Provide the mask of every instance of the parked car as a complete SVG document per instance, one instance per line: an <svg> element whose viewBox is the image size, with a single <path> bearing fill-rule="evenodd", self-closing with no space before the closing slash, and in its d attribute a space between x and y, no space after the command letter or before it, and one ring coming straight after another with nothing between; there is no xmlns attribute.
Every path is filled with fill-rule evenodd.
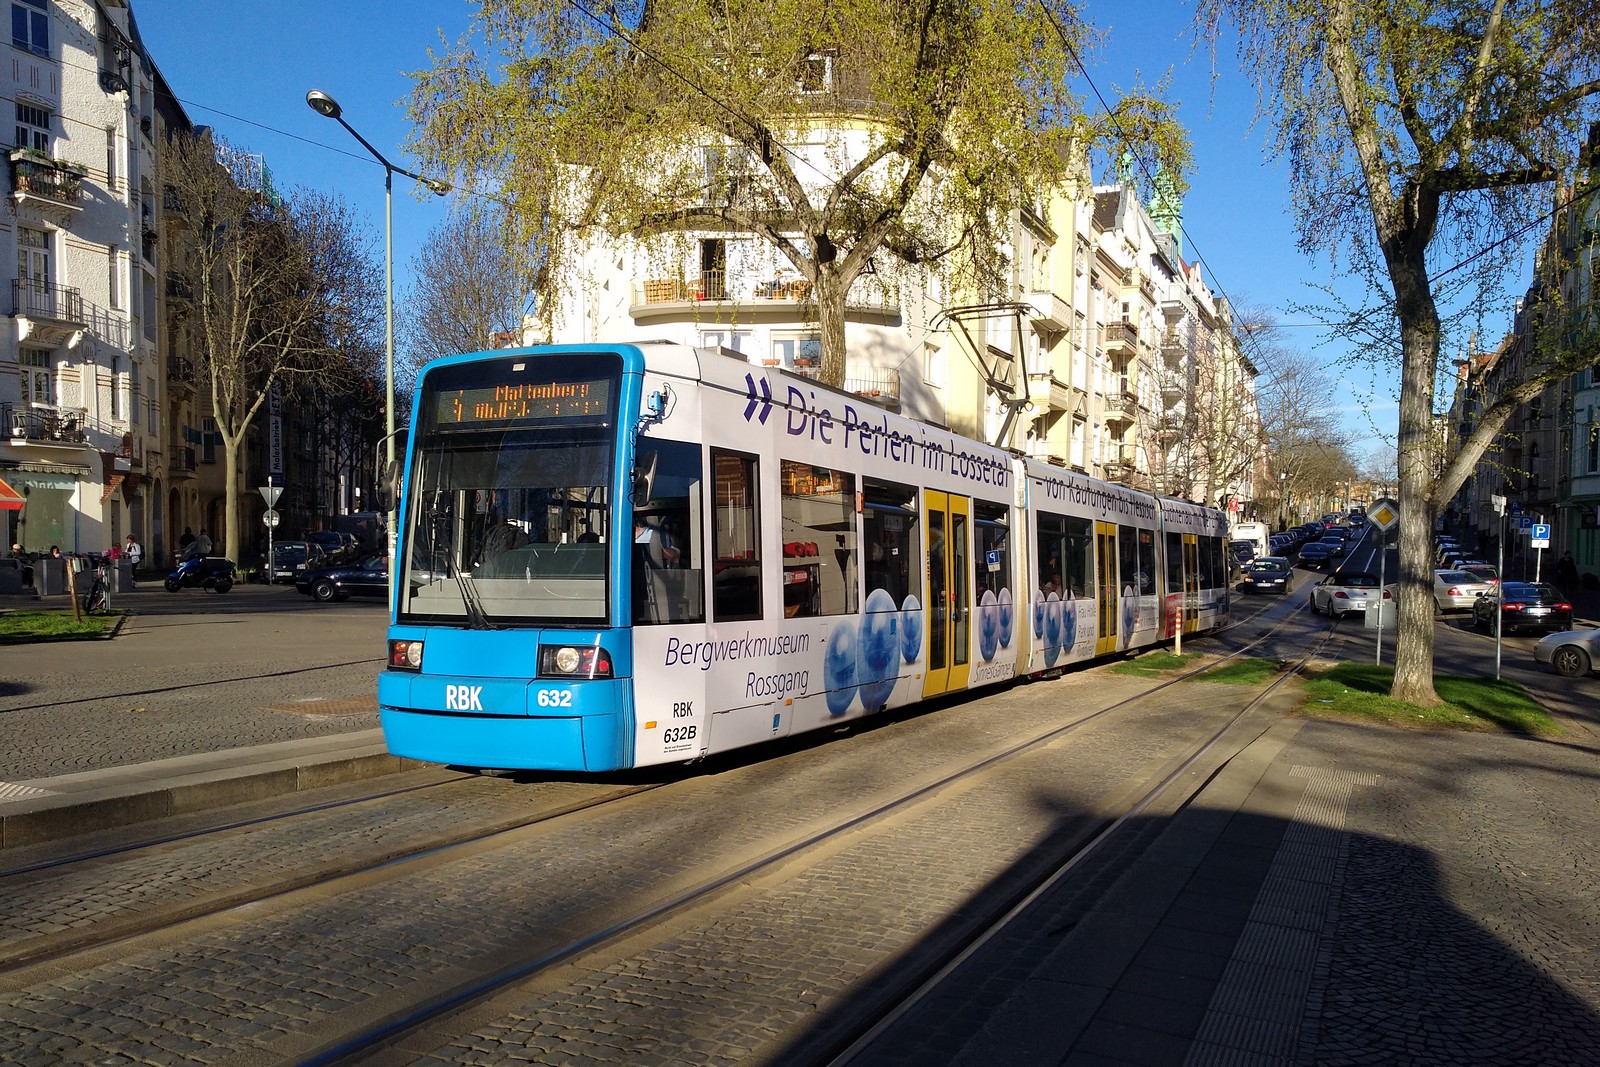
<svg viewBox="0 0 1600 1067"><path fill-rule="evenodd" d="M1498 586L1500 580L1497 568L1487 563L1466 562L1456 569L1472 574L1484 581L1491 586Z"/></svg>
<svg viewBox="0 0 1600 1067"><path fill-rule="evenodd" d="M324 530L322 531L306 531L302 537L306 541L318 545L323 554L325 564L329 566L357 562L356 557L352 554L349 542L337 532Z"/></svg>
<svg viewBox="0 0 1600 1067"><path fill-rule="evenodd" d="M1291 591L1293 582L1293 571L1287 559L1275 556L1265 556L1256 558L1245 566L1241 586L1244 591L1257 592L1275 592L1285 595Z"/></svg>
<svg viewBox="0 0 1600 1067"><path fill-rule="evenodd" d="M325 561L322 547L312 542L300 541L278 541L273 543L269 583L284 582L293 582L301 571L324 565Z"/></svg>
<svg viewBox="0 0 1600 1067"><path fill-rule="evenodd" d="M1468 572L1446 568L1435 570L1434 595L1437 610L1442 613L1470 611L1478 598L1493 590L1494 586L1478 576Z"/></svg>
<svg viewBox="0 0 1600 1067"><path fill-rule="evenodd" d="M1242 565L1254 558L1257 553L1255 543L1248 540L1236 540L1228 542L1228 549L1234 560Z"/></svg>
<svg viewBox="0 0 1600 1067"><path fill-rule="evenodd" d="M1475 601L1473 608L1473 626L1481 630L1492 632L1498 614L1502 633L1531 630L1548 632L1571 629L1573 616L1571 604L1561 599L1553 587L1542 583L1502 582L1496 589Z"/></svg>
<svg viewBox="0 0 1600 1067"><path fill-rule="evenodd" d="M388 589L388 557L384 553L366 557L359 564L327 566L307 569L298 575L295 582L296 590L322 602L344 600L353 595L386 597Z"/></svg>
<svg viewBox="0 0 1600 1067"><path fill-rule="evenodd" d="M1298 565L1309 568L1318 568L1324 566L1331 556L1332 546L1320 541L1314 541L1301 546L1298 552Z"/></svg>
<svg viewBox="0 0 1600 1067"><path fill-rule="evenodd" d="M1565 677L1581 677L1600 667L1600 629L1569 630L1553 633L1543 638L1534 647L1534 657L1536 662L1549 665L1559 674Z"/></svg>
<svg viewBox="0 0 1600 1067"><path fill-rule="evenodd" d="M1313 587L1310 600L1313 611L1338 617L1350 612L1364 612L1372 601L1376 600L1380 591L1377 575L1364 572L1342 571L1328 576ZM1390 590L1385 588L1381 591L1382 599L1393 599Z"/></svg>

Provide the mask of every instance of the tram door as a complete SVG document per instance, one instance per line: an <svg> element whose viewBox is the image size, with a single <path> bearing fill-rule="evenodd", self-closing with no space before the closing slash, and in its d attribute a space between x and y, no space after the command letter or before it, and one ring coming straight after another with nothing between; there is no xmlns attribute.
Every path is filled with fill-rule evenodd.
<svg viewBox="0 0 1600 1067"><path fill-rule="evenodd" d="M1111 523L1095 522L1096 547L1097 607L1097 637L1095 649L1097 655L1117 651L1120 596L1117 545L1117 526Z"/></svg>
<svg viewBox="0 0 1600 1067"><path fill-rule="evenodd" d="M1196 632L1198 628L1200 589L1198 549L1198 536L1191 534L1184 534L1182 540L1183 567L1182 628L1184 633Z"/></svg>
<svg viewBox="0 0 1600 1067"><path fill-rule="evenodd" d="M969 681L971 602L971 499L930 490L925 494L927 511L925 527L927 539L925 600L928 622L928 660L924 696L965 689Z"/></svg>

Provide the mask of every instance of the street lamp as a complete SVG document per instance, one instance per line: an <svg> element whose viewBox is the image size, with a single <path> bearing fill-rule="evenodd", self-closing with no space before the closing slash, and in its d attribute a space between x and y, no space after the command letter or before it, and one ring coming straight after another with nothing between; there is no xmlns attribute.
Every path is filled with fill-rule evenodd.
<svg viewBox="0 0 1600 1067"><path fill-rule="evenodd" d="M392 164L342 117L342 109L336 100L320 90L312 89L306 95L307 104L320 115L338 121L385 169L385 248L386 270L385 308L386 328L386 459L389 471L395 464L395 404L393 294L392 194L392 177L396 172L420 182L437 195L443 196L452 190L450 184L438 179L428 178ZM388 585L388 601L391 614L394 607L395 560L397 539L396 501L391 500L386 519L388 534L388 554L392 571Z"/></svg>

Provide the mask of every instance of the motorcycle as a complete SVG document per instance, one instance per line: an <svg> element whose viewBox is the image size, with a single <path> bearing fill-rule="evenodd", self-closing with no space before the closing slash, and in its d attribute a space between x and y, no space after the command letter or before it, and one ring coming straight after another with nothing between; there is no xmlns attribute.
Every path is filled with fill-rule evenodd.
<svg viewBox="0 0 1600 1067"><path fill-rule="evenodd" d="M180 562L175 569L164 581L167 592L176 592L182 588L191 587L209 588L218 593L227 593L237 581L237 569L234 562L224 557L200 557L196 556Z"/></svg>

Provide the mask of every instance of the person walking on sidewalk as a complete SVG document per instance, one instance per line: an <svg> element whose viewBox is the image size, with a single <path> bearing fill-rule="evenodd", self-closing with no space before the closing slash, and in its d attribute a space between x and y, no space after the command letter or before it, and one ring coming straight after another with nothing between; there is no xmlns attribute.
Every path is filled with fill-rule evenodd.
<svg viewBox="0 0 1600 1067"><path fill-rule="evenodd" d="M1557 582L1563 592L1570 596L1579 589L1579 576L1575 562L1570 551L1564 552L1557 565Z"/></svg>
<svg viewBox="0 0 1600 1067"><path fill-rule="evenodd" d="M142 547L131 532L127 536L123 551L124 557L128 560L129 566L130 587L137 587L136 573L144 555Z"/></svg>

